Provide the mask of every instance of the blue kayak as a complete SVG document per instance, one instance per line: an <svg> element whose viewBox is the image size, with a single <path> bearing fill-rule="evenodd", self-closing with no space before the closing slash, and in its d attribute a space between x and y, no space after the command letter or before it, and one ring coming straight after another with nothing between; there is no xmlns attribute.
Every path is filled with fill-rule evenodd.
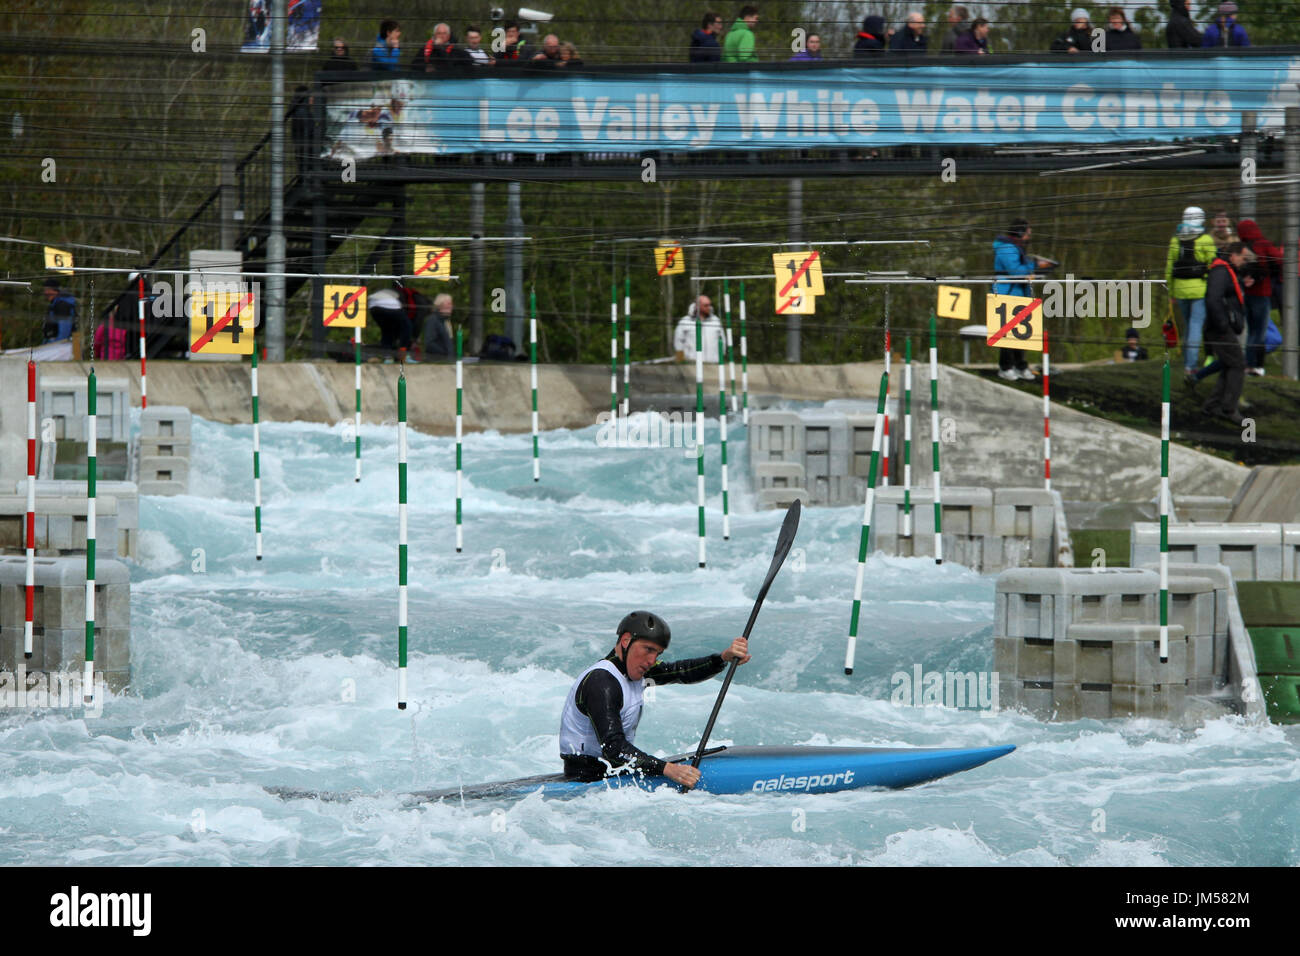
<svg viewBox="0 0 1300 956"><path fill-rule="evenodd" d="M768 793L823 793L866 788L905 788L977 767L1014 751L1014 745L975 748L902 748L763 746L720 747L707 753L700 764L701 778L695 790L717 794ZM550 774L480 785L401 794L407 806L450 799L520 798L539 791L546 797L567 797L610 787L637 787L643 789L676 785L664 778L627 773L588 783L564 778L563 774ZM361 794L294 790L287 788L267 788L285 799L315 799L330 802L346 801Z"/></svg>

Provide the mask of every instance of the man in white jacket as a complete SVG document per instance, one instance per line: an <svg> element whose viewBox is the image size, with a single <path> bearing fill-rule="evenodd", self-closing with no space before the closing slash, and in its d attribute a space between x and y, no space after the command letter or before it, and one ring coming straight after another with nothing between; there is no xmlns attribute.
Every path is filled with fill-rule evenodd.
<svg viewBox="0 0 1300 956"><path fill-rule="evenodd" d="M701 318L703 345L703 358L705 362L715 364L719 361L720 351L720 340L723 334L722 326L716 315L712 312L711 301L707 295L700 295L696 301L676 326L673 345L675 356L678 361L694 361L696 357L696 314Z"/></svg>

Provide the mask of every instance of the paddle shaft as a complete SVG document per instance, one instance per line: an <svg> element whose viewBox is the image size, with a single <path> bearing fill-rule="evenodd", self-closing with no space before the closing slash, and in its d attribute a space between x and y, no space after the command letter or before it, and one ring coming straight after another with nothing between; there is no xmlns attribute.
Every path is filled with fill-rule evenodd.
<svg viewBox="0 0 1300 956"><path fill-rule="evenodd" d="M797 498L789 509L783 524L771 566L760 590L742 635L747 641L766 596L792 545L798 525L802 505ZM733 658L711 713L697 750L691 761L692 767L698 768L727 691L736 671L738 660Z"/></svg>

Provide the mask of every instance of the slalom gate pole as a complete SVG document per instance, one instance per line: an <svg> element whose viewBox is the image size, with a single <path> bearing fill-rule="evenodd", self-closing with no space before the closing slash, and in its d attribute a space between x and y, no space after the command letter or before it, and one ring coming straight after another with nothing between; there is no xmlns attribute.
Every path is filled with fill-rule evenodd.
<svg viewBox="0 0 1300 956"><path fill-rule="evenodd" d="M872 454L868 477L860 539L857 571L844 669L847 676L853 673L862 596L870 535L870 528L874 509L876 476L879 463L883 429L883 419L888 390L888 374L882 374L879 392L875 424L872 441Z"/></svg>
<svg viewBox="0 0 1300 956"><path fill-rule="evenodd" d="M720 351L720 361L724 352L729 368L731 412L738 411L738 398L736 388L736 379L733 346L733 329L729 291L725 291L726 306L725 341L721 344L725 347Z"/></svg>
<svg viewBox="0 0 1300 956"><path fill-rule="evenodd" d="M748 426L749 410L747 345L746 310L744 280L740 280L739 297L740 347L742 366L742 424Z"/></svg>
<svg viewBox="0 0 1300 956"><path fill-rule="evenodd" d="M728 541L730 536L728 487L727 444L727 405L725 369L720 360L718 367L720 444L721 452L721 478L723 525L723 540Z"/></svg>
<svg viewBox="0 0 1300 956"><path fill-rule="evenodd" d="M910 336L905 341L904 396L903 414L904 424L903 463L903 485L904 491L903 502L902 533L904 537L912 537L912 512L910 496L911 478L911 449L912 427L911 402L912 369Z"/></svg>
<svg viewBox="0 0 1300 956"><path fill-rule="evenodd" d="M1160 623L1159 654L1161 663L1167 663L1168 659L1168 525L1170 505L1169 464L1170 404L1170 367L1167 353L1162 375L1161 446L1160 521Z"/></svg>
<svg viewBox="0 0 1300 956"><path fill-rule="evenodd" d="M934 549L936 564L942 564L942 515L941 492L939 414L936 313L932 311L930 319L930 377L932 452L935 538Z"/></svg>
<svg viewBox="0 0 1300 956"><path fill-rule="evenodd" d="M625 275L624 304L624 393L622 413L626 418L630 412L630 275Z"/></svg>
<svg viewBox="0 0 1300 956"><path fill-rule="evenodd" d="M530 292L530 337L531 393L532 413L531 418L532 434L533 481L538 482L540 478L538 393L536 296L534 287Z"/></svg>
<svg viewBox="0 0 1300 956"><path fill-rule="evenodd" d="M139 341L141 368L141 409L147 408L146 322L145 313L145 302L143 272L138 277L138 303Z"/></svg>
<svg viewBox="0 0 1300 956"><path fill-rule="evenodd" d="M398 448L398 565L398 708L404 710L407 705L408 604L408 568L407 455L407 389L404 370L399 373L398 390L398 422L397 426Z"/></svg>
<svg viewBox="0 0 1300 956"><path fill-rule="evenodd" d="M455 439L456 495L455 522L456 542L456 554L463 552L463 458L462 453L463 431L463 328L458 325L456 340L456 416Z"/></svg>
<svg viewBox="0 0 1300 956"><path fill-rule="evenodd" d="M258 381L258 349L254 339L250 377L253 439L253 468L254 490L255 532L255 554L258 561L263 560L262 502L260 468L260 431Z"/></svg>
<svg viewBox="0 0 1300 956"><path fill-rule="evenodd" d="M29 359L27 370L27 489L25 543L26 553L24 639L24 658L30 659L33 653L35 528L34 530L36 489L36 367L33 359Z"/></svg>
<svg viewBox="0 0 1300 956"><path fill-rule="evenodd" d="M611 409L612 417L617 421L618 413L617 391L618 319L617 283L611 285L611 324L610 328L611 360L610 369L611 377L610 381L611 387Z"/></svg>
<svg viewBox="0 0 1300 956"><path fill-rule="evenodd" d="M93 340L92 336L92 362L88 376L87 465L86 587L85 594L85 656L83 682L83 702L88 705L94 702L95 616L95 576L97 503L96 498L97 468L97 384L93 364Z"/></svg>
<svg viewBox="0 0 1300 956"><path fill-rule="evenodd" d="M354 327L355 380L355 482L361 482L361 438L360 434L362 405L362 392L361 327Z"/></svg>
<svg viewBox="0 0 1300 956"><path fill-rule="evenodd" d="M1044 487L1046 491L1051 491L1051 455L1050 432L1050 394L1049 390L1050 364L1048 340L1048 331L1044 327L1043 332L1042 367L1044 435Z"/></svg>
<svg viewBox="0 0 1300 956"><path fill-rule="evenodd" d="M702 319L697 310L695 324L696 360L696 444L695 449L697 464L698 534L698 568L706 567L705 518L704 424L703 373L703 350Z"/></svg>
<svg viewBox="0 0 1300 956"><path fill-rule="evenodd" d="M881 487L889 487L890 465L890 424L888 412L888 405L886 404L883 421L882 468ZM884 374L888 377L891 372L891 338L889 320L889 286L884 288L884 322L885 326L884 335Z"/></svg>

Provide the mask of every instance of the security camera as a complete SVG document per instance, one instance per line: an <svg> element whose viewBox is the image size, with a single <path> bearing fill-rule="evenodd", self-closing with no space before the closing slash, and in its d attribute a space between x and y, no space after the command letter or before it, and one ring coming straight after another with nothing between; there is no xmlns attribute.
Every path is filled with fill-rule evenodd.
<svg viewBox="0 0 1300 956"><path fill-rule="evenodd" d="M518 14L519 18L525 20L533 22L550 22L553 18L553 14L540 11L529 8L519 8Z"/></svg>
<svg viewBox="0 0 1300 956"><path fill-rule="evenodd" d="M492 21L499 21L504 19L504 12L503 8L493 7L490 12L490 17Z"/></svg>

